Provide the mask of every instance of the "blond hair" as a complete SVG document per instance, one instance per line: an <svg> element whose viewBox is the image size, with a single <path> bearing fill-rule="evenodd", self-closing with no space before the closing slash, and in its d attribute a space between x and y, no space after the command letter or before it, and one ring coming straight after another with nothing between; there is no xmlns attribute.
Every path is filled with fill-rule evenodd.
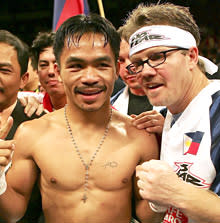
<svg viewBox="0 0 220 223"><path fill-rule="evenodd" d="M123 26L123 35L125 35L127 41L132 34L137 30L144 26L157 25L166 25L178 27L191 33L194 37L198 46L200 42L200 34L199 29L193 17L189 11L189 8L172 4L173 3L156 4L152 4L146 5L142 3L129 14Z"/></svg>

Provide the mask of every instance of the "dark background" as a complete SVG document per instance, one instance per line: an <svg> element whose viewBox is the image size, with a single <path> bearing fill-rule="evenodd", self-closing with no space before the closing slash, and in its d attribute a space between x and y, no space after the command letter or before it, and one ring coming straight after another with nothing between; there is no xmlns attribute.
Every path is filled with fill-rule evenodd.
<svg viewBox="0 0 220 223"><path fill-rule="evenodd" d="M35 36L40 31L47 31L52 29L53 11L54 0L1 0L0 11L0 29L6 29L16 35L28 44L30 45ZM219 27L220 23L220 0L187 0L165 1L161 0L160 2L170 2L189 7L191 12L200 28L201 32L202 40L200 47L201 54L208 57L218 63L218 48L220 48L220 41L218 40L220 35ZM105 13L105 17L111 21L117 29L121 25L128 12L135 8L140 3L154 3L159 2L151 0L149 1L133 0L103 0L103 5ZM90 8L90 12L99 13L98 4L96 0L87 0Z"/></svg>

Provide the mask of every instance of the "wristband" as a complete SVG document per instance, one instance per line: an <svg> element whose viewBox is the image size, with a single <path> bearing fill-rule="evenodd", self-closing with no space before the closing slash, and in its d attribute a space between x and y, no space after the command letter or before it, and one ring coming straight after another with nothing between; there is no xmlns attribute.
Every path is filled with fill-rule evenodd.
<svg viewBox="0 0 220 223"><path fill-rule="evenodd" d="M167 208L167 207L155 204L156 203L149 202L149 205L151 209L155 212L159 213L164 212L166 212Z"/></svg>
<svg viewBox="0 0 220 223"><path fill-rule="evenodd" d="M5 177L5 171L1 171L0 182L0 195L1 195L6 191L7 187L7 185Z"/></svg>

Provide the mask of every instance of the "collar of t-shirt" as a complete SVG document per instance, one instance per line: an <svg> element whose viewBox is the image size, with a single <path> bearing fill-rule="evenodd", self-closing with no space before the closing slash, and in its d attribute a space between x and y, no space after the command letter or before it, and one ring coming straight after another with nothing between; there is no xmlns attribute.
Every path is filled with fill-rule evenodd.
<svg viewBox="0 0 220 223"><path fill-rule="evenodd" d="M171 128L174 124L178 119L181 115L183 113L179 113L178 114L174 114L172 115Z"/></svg>

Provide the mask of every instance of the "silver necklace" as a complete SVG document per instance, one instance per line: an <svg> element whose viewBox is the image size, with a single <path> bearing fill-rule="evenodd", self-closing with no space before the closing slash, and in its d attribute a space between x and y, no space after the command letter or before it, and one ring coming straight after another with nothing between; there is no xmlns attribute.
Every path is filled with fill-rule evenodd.
<svg viewBox="0 0 220 223"><path fill-rule="evenodd" d="M82 163L85 168L84 191L83 197L82 199L84 203L85 203L88 198L87 195L88 187L89 173L89 169L92 165L93 162L105 140L109 130L111 119L112 121L112 107L111 110L110 117L108 123L104 132L104 134L101 139L98 146L95 151L90 160L89 163L86 163L82 156L82 154L80 153L78 145L77 145L75 140L73 136L72 129L71 129L69 121L67 115L66 109L67 105L65 105L64 110L64 115L66 123L66 125L76 152L78 155Z"/></svg>

